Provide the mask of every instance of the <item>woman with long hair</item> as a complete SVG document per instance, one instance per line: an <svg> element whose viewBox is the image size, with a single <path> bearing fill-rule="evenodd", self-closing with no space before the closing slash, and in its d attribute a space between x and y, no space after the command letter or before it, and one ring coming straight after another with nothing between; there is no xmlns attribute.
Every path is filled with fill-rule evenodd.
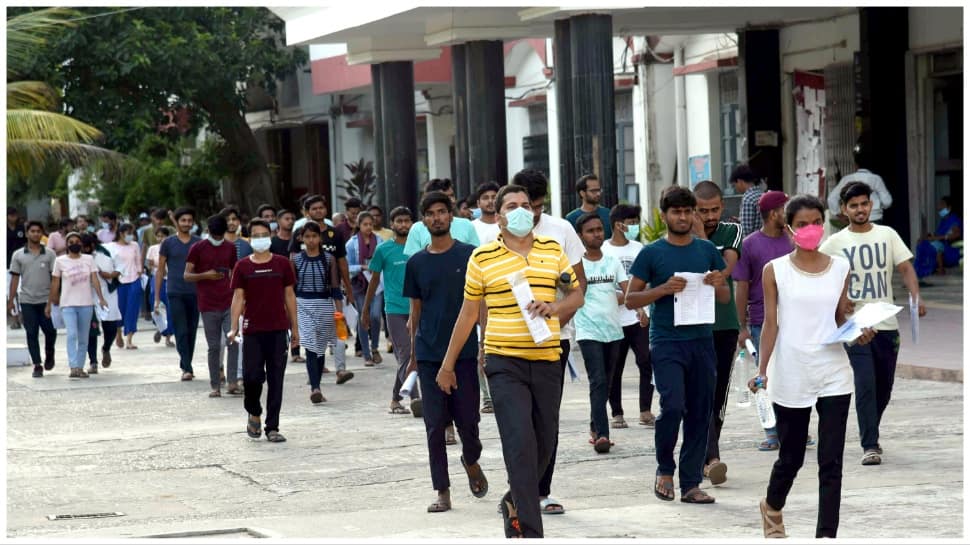
<svg viewBox="0 0 970 545"><path fill-rule="evenodd" d="M143 270L141 251L134 235L134 227L129 223L122 223L118 228L117 236L115 241L106 245L107 249L111 252L121 274L119 278L121 284L118 288L118 305L121 311L123 324L123 333L127 342L124 346L119 335L118 342L119 348L123 346L130 350L139 348L132 343L132 337L137 330L137 326L143 294L140 278Z"/></svg>
<svg viewBox="0 0 970 545"><path fill-rule="evenodd" d="M765 316L761 336L759 358L759 375L748 383L754 392L763 384L774 409L780 446L767 489L767 495L760 503L765 538L786 538L782 512L796 476L804 462L810 417L813 404L818 412L818 454L819 502L816 537L835 538L838 530L846 425L854 383L853 372L847 355L841 343L824 344L824 340L844 324L851 305L847 296L849 265L847 259L827 255L818 251L823 233L824 205L817 197L799 194L788 201L785 211L788 228L792 233L796 248L793 252L770 261L764 268L763 279ZM866 328L855 342L865 344L872 339L874 332Z"/></svg>
<svg viewBox="0 0 970 545"><path fill-rule="evenodd" d="M307 354L306 365L311 391L310 400L315 404L326 401L320 389L326 347L336 342L334 313L342 310L342 295L336 261L332 254L321 249L321 228L316 222L307 222L302 229L302 239L305 249L292 258L296 278L295 293L297 305L297 315L300 341Z"/></svg>
<svg viewBox="0 0 970 545"><path fill-rule="evenodd" d="M363 320L357 321L357 331L366 366L371 366L382 362L378 345L382 320L381 313L383 306L383 288L379 287L372 300L370 308L363 308L370 279L370 272L366 269L377 247L383 240L373 232L374 221L372 215L365 211L358 214L355 229L355 233L347 243L347 259L356 307L361 314L368 312L370 317L370 328L363 328Z"/></svg>

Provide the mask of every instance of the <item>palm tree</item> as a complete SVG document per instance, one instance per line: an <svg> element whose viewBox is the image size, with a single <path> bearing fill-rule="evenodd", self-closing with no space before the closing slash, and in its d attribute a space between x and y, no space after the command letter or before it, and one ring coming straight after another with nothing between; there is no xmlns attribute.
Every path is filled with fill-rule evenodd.
<svg viewBox="0 0 970 545"><path fill-rule="evenodd" d="M124 155L94 145L104 137L98 129L61 113L62 107L59 93L47 83L36 81L23 81L24 67L49 38L65 28L73 25L72 19L78 12L63 8L50 8L28 12L7 19L7 164L9 173L25 177L51 161L65 162L73 166L78 166L100 158L108 165L121 165Z"/></svg>

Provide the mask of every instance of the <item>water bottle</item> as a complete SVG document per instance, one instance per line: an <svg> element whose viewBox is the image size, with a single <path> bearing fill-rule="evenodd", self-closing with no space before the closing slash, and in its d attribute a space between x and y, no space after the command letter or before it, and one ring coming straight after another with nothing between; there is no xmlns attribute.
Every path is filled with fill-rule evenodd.
<svg viewBox="0 0 970 545"><path fill-rule="evenodd" d="M738 407L745 408L751 406L751 394L747 384L749 373L749 365L745 350L741 349L734 363L735 375L734 379L735 383L737 396L736 403Z"/></svg>
<svg viewBox="0 0 970 545"><path fill-rule="evenodd" d="M755 386L757 390L755 394L755 402L758 415L762 428L774 428L776 424L775 416L769 399L766 391L762 377L758 377L755 382Z"/></svg>

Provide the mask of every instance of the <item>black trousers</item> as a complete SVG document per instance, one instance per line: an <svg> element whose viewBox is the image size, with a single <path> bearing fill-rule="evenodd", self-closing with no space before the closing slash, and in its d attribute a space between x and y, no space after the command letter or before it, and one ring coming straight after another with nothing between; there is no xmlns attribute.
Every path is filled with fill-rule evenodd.
<svg viewBox="0 0 970 545"><path fill-rule="evenodd" d="M52 320L44 314L46 303L34 304L21 303L22 324L26 332L28 350L34 365L38 365L42 363L39 344L39 333L42 329L45 339L45 361L53 361L55 347L57 335L57 331L53 326Z"/></svg>
<svg viewBox="0 0 970 545"><path fill-rule="evenodd" d="M546 470L551 461L559 429L559 412L562 390L562 366L555 361L527 360L488 354L486 358L485 372L488 379L512 497L517 510L523 537L543 537L543 528L539 506L539 478ZM425 393L427 403L427 387Z"/></svg>
<svg viewBox="0 0 970 545"><path fill-rule="evenodd" d="M539 482L539 496L542 497L551 495L551 482L553 477L558 447L558 432L554 438L552 451L548 466L543 473ZM559 371L559 393L560 401L563 392L567 361L570 351L570 342L567 340L560 340L561 351L559 365L557 366Z"/></svg>
<svg viewBox="0 0 970 545"><path fill-rule="evenodd" d="M628 351L632 348L639 373L639 412L651 411L654 388L652 381L653 373L649 345L649 334L648 329L642 327L637 323L623 327L624 338L620 340L618 360L610 388L609 401L612 416L624 415L622 404L622 376Z"/></svg>
<svg viewBox="0 0 970 545"><path fill-rule="evenodd" d="M818 453L819 505L816 533L816 538L835 538L838 530L845 440L847 418L851 401L851 394L818 398L816 409L819 415L818 430ZM804 463L811 408L789 408L773 403L780 445L778 459L773 466L767 490L766 501L771 508L777 510L783 509L797 473Z"/></svg>
<svg viewBox="0 0 970 545"><path fill-rule="evenodd" d="M264 420L264 428L266 432L279 430L279 415L282 403L283 385L287 359L287 330L245 334L243 341L243 360L244 406L248 413L257 416L262 415L262 407L260 403L263 383L267 382L267 414Z"/></svg>
<svg viewBox="0 0 970 545"><path fill-rule="evenodd" d="M103 340L102 352L110 352L111 348L114 343L121 321L100 321L104 339ZM97 329L93 326L89 338L88 348L89 364L94 365L98 364L97 351Z"/></svg>
<svg viewBox="0 0 970 545"><path fill-rule="evenodd" d="M450 487L447 453L445 441L445 431L453 418L461 440L462 454L468 466L475 463L480 459L482 447L479 437L479 427L480 417L479 410L480 394L477 370L477 358L458 359L455 368L456 378L459 388L450 394L446 394L436 385L436 378L442 362L418 361L418 370L420 382L424 385L423 410L423 418L425 423L433 488L438 491L446 490Z"/></svg>
<svg viewBox="0 0 970 545"><path fill-rule="evenodd" d="M737 348L738 330L722 330L713 332L714 348L717 362L715 387L713 400L711 422L709 427L706 462L720 458L718 442L724 422L727 399L735 352Z"/></svg>
<svg viewBox="0 0 970 545"><path fill-rule="evenodd" d="M879 444L879 428L883 414L889 403L891 397L900 343L899 331L878 331L871 342L865 345L856 345L846 348L853 369L856 400L855 404L860 433L861 446L865 449L875 449Z"/></svg>

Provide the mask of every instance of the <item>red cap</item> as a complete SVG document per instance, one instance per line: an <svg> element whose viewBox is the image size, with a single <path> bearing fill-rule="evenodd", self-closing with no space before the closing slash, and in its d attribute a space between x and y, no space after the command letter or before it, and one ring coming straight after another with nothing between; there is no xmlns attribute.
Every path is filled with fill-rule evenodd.
<svg viewBox="0 0 970 545"><path fill-rule="evenodd" d="M758 202L759 211L768 211L776 209L785 205L789 197L784 192L772 190L763 193Z"/></svg>

